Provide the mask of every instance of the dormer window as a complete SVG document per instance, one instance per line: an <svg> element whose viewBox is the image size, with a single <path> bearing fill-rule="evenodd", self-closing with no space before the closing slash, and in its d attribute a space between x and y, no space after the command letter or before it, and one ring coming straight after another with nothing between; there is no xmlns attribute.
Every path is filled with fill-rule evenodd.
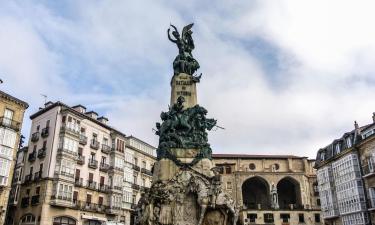
<svg viewBox="0 0 375 225"><path fill-rule="evenodd" d="M326 160L325 159L325 152L321 152L320 155L321 162L322 161Z"/></svg>
<svg viewBox="0 0 375 225"><path fill-rule="evenodd" d="M335 146L335 150L336 154L339 154L341 149L340 143L337 143Z"/></svg>
<svg viewBox="0 0 375 225"><path fill-rule="evenodd" d="M349 137L347 138L346 139L346 144L348 148L352 147L352 145L351 138Z"/></svg>

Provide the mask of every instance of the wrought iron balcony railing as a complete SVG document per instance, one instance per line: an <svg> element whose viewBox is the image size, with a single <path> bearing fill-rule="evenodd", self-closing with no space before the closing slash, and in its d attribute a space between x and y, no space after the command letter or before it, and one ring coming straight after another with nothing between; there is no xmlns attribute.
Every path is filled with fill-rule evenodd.
<svg viewBox="0 0 375 225"><path fill-rule="evenodd" d="M38 132L34 132L31 137L31 141L33 142L37 142L39 139L39 132L37 131Z"/></svg>
<svg viewBox="0 0 375 225"><path fill-rule="evenodd" d="M0 125L5 127L10 128L18 132L20 129L20 122L4 117L0 117Z"/></svg>
<svg viewBox="0 0 375 225"><path fill-rule="evenodd" d="M88 167L95 169L98 167L98 161L93 159L89 159L88 162Z"/></svg>
<svg viewBox="0 0 375 225"><path fill-rule="evenodd" d="M49 136L49 127L46 127L42 129L41 133L41 137L45 138Z"/></svg>
<svg viewBox="0 0 375 225"><path fill-rule="evenodd" d="M43 147L42 148L38 150L38 158L44 158L46 155L46 149L47 148Z"/></svg>
<svg viewBox="0 0 375 225"><path fill-rule="evenodd" d="M105 144L102 144L101 152L102 151L104 153L109 154L111 150L111 147Z"/></svg>
<svg viewBox="0 0 375 225"><path fill-rule="evenodd" d="M92 139L90 143L90 147L93 149L98 150L100 145L100 144L97 140L93 139Z"/></svg>

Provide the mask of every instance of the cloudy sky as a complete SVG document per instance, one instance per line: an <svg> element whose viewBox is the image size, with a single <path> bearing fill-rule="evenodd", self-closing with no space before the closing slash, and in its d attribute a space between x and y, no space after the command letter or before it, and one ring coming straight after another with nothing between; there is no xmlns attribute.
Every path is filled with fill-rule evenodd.
<svg viewBox="0 0 375 225"><path fill-rule="evenodd" d="M200 63L203 77L198 87L198 102L208 109L210 117L216 118L225 130L212 131L208 137L215 153L286 154L314 157L317 150L353 127L354 120L363 125L372 121L371 115L375 108L375 54L374 1L269 1L265 0L257 1L114 1L6 1L0 2L0 77L4 82L0 88L29 103L23 131L28 137L30 130L29 116L45 103L41 94L46 94L51 101L59 100L71 105L80 103L110 118L110 124L128 134L134 135L156 146L158 138L151 132L162 111L167 111L170 92L169 82L173 73L171 64L177 53L176 47L166 39L166 31L170 23L180 27L194 21L193 35L196 45L194 56Z"/></svg>

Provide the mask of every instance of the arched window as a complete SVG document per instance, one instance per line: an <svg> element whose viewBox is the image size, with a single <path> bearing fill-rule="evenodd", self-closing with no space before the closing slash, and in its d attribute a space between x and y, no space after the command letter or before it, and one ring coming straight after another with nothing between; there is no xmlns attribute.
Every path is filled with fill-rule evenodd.
<svg viewBox="0 0 375 225"><path fill-rule="evenodd" d="M24 215L21 219L21 220L20 224L23 225L31 225L36 223L36 219L34 215L30 214L28 214Z"/></svg>
<svg viewBox="0 0 375 225"><path fill-rule="evenodd" d="M270 203L270 199L269 186L266 180L260 177L253 177L248 179L244 182L242 186L242 190L243 204L249 209L266 209L269 207Z"/></svg>
<svg viewBox="0 0 375 225"><path fill-rule="evenodd" d="M290 177L285 177L279 181L277 185L277 189L279 201L279 205L281 209L289 209L302 207L301 201L301 197L300 186L299 182L294 179Z"/></svg>
<svg viewBox="0 0 375 225"><path fill-rule="evenodd" d="M89 220L87 221L83 224L88 225L100 225L103 223L97 220Z"/></svg>
<svg viewBox="0 0 375 225"><path fill-rule="evenodd" d="M53 223L53 225L76 225L76 220L72 218L64 216L60 216L62 217L58 217L54 218Z"/></svg>

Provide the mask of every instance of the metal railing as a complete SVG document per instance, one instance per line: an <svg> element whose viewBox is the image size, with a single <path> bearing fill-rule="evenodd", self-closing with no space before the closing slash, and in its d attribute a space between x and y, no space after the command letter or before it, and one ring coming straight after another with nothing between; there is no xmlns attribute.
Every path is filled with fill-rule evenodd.
<svg viewBox="0 0 375 225"><path fill-rule="evenodd" d="M10 128L16 131L19 131L20 129L20 122L4 117L0 117L0 125L6 127Z"/></svg>

